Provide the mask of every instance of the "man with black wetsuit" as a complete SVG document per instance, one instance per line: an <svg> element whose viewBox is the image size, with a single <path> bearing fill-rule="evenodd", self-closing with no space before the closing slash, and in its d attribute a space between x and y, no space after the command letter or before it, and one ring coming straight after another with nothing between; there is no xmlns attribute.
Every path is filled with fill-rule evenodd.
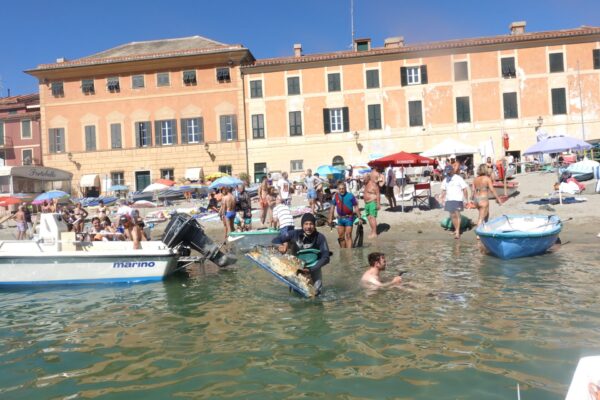
<svg viewBox="0 0 600 400"><path fill-rule="evenodd" d="M282 233L271 242L279 246L278 248L281 253L286 253L289 249L291 254L297 257L305 262L305 267L298 272L310 277L318 295L322 289L322 277L321 268L330 262L330 253L327 241L324 235L316 231L316 218L312 213L307 213L302 216L301 221L302 228L287 231Z"/></svg>

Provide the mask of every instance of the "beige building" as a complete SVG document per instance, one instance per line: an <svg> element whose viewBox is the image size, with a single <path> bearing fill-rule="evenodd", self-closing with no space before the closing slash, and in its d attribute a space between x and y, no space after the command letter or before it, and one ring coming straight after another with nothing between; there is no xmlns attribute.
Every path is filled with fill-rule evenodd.
<svg viewBox="0 0 600 400"><path fill-rule="evenodd" d="M222 171L235 174L247 170L246 143L243 113L243 94L239 65L255 61L252 54L241 45L228 45L197 36L188 38L129 43L88 57L70 61L59 59L54 63L41 65L27 72L39 79L43 159L44 165L73 172L73 193L88 194L106 190L113 185L128 185L131 190L140 190L156 179L199 179L199 167L208 172Z"/></svg>
<svg viewBox="0 0 600 400"><path fill-rule="evenodd" d="M353 51L303 55L301 44L294 45L294 56L260 60L241 68L244 78L249 162L251 171L258 177L264 169L300 172L305 169L342 160L346 164L363 163L372 158L400 151L423 152L449 137L478 148L492 141L496 157L502 154L502 134L509 134L510 150L516 156L536 141L536 130L540 128L548 134L562 134L587 139L600 139L600 28L590 27L538 33L525 33L525 22L511 24L507 35L412 45L406 45L402 37L386 39L384 47L374 48L369 39L356 39Z"/></svg>

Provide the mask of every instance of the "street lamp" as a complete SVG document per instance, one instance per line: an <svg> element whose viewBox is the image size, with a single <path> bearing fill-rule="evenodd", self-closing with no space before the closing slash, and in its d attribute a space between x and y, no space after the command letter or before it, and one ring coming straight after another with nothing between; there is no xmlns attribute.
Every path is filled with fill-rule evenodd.
<svg viewBox="0 0 600 400"><path fill-rule="evenodd" d="M543 118L540 116L538 116L537 120L537 124L538 124L536 128L536 132L543 124Z"/></svg>

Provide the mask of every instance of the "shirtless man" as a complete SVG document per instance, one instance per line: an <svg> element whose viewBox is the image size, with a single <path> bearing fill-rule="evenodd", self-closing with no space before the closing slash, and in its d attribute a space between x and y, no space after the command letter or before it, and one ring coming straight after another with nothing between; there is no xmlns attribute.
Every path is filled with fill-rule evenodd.
<svg viewBox="0 0 600 400"><path fill-rule="evenodd" d="M25 207L21 205L21 206L18 207L18 211L15 213L13 217L16 223L17 231L17 240L24 240L27 229L27 224L25 214Z"/></svg>
<svg viewBox="0 0 600 400"><path fill-rule="evenodd" d="M381 282L380 272L386 270L386 261L384 253L375 252L369 254L368 257L369 266L367 271L363 275L361 279L361 283L368 287L381 288L399 285L402 283L402 277L398 276L394 277L391 281L385 283Z"/></svg>
<svg viewBox="0 0 600 400"><path fill-rule="evenodd" d="M141 245L140 243L143 237L143 233L141 229L137 224L133 222L130 216L124 215L120 217L120 222L124 229L123 233L126 240L133 241L133 249L141 249Z"/></svg>
<svg viewBox="0 0 600 400"><path fill-rule="evenodd" d="M230 188L224 187L221 189L223 196L221 202L221 207L219 213L223 222L225 229L225 239L227 239L229 233L234 231L234 222L236 215L236 202L234 197L231 192Z"/></svg>
<svg viewBox="0 0 600 400"><path fill-rule="evenodd" d="M377 235L377 220L376 220L380 206L380 189L378 183L379 174L374 169L370 174L365 177L365 187L363 197L365 204L364 210L368 220L371 231L369 238L375 238Z"/></svg>

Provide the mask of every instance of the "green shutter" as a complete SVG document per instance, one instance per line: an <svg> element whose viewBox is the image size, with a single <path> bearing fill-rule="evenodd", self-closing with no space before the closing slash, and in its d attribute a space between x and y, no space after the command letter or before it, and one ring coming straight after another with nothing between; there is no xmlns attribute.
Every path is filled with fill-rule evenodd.
<svg viewBox="0 0 600 400"><path fill-rule="evenodd" d="M181 119L180 123L181 137L181 144L187 144L188 142L187 124L188 124L187 119Z"/></svg>
<svg viewBox="0 0 600 400"><path fill-rule="evenodd" d="M596 69L600 69L600 49L594 49L593 52L593 68Z"/></svg>
<svg viewBox="0 0 600 400"><path fill-rule="evenodd" d="M141 146L140 137L140 125L141 127L143 123L140 122L136 122L135 125L135 138L136 148L138 148Z"/></svg>
<svg viewBox="0 0 600 400"><path fill-rule="evenodd" d="M406 67L402 67L400 68L401 82L401 86L407 86L407 69Z"/></svg>
<svg viewBox="0 0 600 400"><path fill-rule="evenodd" d="M147 140L148 142L148 146L152 146L152 125L150 121L144 122L144 124L146 130ZM160 146L160 142L159 140L159 144Z"/></svg>
<svg viewBox="0 0 600 400"><path fill-rule="evenodd" d="M161 126L161 121L155 121L154 125L155 127L155 146L161 146L162 144L162 140L161 133L162 135Z"/></svg>
<svg viewBox="0 0 600 400"><path fill-rule="evenodd" d="M329 109L325 108L324 110L323 108L323 113L324 129L324 133L326 133L326 134L331 132L330 123L329 113Z"/></svg>
<svg viewBox="0 0 600 400"><path fill-rule="evenodd" d="M350 131L349 124L349 109L348 107L344 107L343 109L342 107L343 119L343 132L348 132Z"/></svg>
<svg viewBox="0 0 600 400"><path fill-rule="evenodd" d="M177 120L174 119L172 120L171 121L172 135L173 139L172 141L174 145L178 143L178 139L177 124Z"/></svg>
<svg viewBox="0 0 600 400"><path fill-rule="evenodd" d="M221 116L220 117L220 131L221 141L227 141L227 136L226 132L227 126L227 118L228 116L223 115Z"/></svg>
<svg viewBox="0 0 600 400"><path fill-rule="evenodd" d="M199 117L201 118L197 118L198 122L199 132L199 141L200 143L204 142L204 132L203 121L203 117Z"/></svg>
<svg viewBox="0 0 600 400"><path fill-rule="evenodd" d="M238 139L237 134L237 115L233 115L231 116L232 120L232 140L236 140Z"/></svg>
<svg viewBox="0 0 600 400"><path fill-rule="evenodd" d="M421 80L421 84L427 84L428 82L427 67L426 65L422 65L421 67L420 65Z"/></svg>
<svg viewBox="0 0 600 400"><path fill-rule="evenodd" d="M118 124L112 124L110 125L111 131L111 146L113 149L122 147L121 136L121 124L116 123Z"/></svg>

